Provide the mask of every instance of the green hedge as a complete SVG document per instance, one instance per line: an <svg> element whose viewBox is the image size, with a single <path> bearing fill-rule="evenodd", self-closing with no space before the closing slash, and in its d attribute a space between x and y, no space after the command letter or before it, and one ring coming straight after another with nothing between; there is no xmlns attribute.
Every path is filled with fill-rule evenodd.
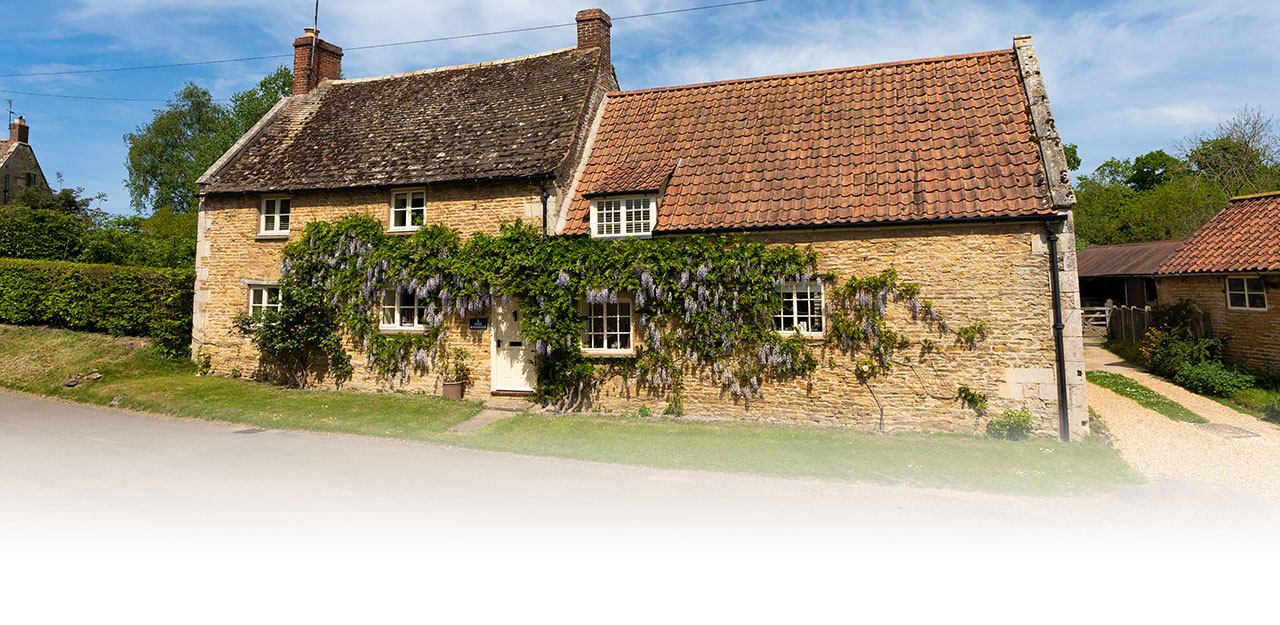
<svg viewBox="0 0 1280 625"><path fill-rule="evenodd" d="M191 270L154 268L13 259L0 259L0 322L16 324L45 324L72 329L104 332L114 335L141 335L153 337L161 349L171 355L187 354L190 343L194 274Z"/></svg>
<svg viewBox="0 0 1280 625"><path fill-rule="evenodd" d="M29 208L22 206L0 206L0 258L21 258L51 260L74 260L79 254L88 229L87 223L72 215L54 210Z"/></svg>

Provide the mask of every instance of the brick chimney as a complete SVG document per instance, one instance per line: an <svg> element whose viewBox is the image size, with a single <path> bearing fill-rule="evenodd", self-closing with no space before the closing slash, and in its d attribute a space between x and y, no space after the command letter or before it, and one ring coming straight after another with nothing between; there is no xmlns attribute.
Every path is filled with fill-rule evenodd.
<svg viewBox="0 0 1280 625"><path fill-rule="evenodd" d="M295 49L292 94L297 95L307 93L325 79L337 79L341 73L341 60L343 53L341 48L318 38L318 30L307 26L304 36L296 39L293 44ZM314 48L314 58L312 53Z"/></svg>
<svg viewBox="0 0 1280 625"><path fill-rule="evenodd" d="M9 127L10 131L10 137L8 141L22 143L29 143L29 126L26 124L23 116L19 116L15 120L11 122Z"/></svg>
<svg viewBox="0 0 1280 625"><path fill-rule="evenodd" d="M582 49L597 48L601 50L605 63L611 65L610 56L610 38L611 20L608 14L597 8L579 11L576 16L578 39L578 48Z"/></svg>

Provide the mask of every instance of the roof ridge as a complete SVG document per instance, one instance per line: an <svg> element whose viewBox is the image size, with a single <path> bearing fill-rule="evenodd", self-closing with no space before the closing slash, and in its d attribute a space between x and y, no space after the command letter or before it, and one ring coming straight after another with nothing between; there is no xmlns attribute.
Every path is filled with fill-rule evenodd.
<svg viewBox="0 0 1280 625"><path fill-rule="evenodd" d="M569 47L554 50L504 59L465 64L423 69L393 74L349 79L334 79L323 81L333 84L345 84L367 82L429 74L450 71L478 68L515 62L563 53L577 49L576 47Z"/></svg>
<svg viewBox="0 0 1280 625"><path fill-rule="evenodd" d="M1093 249L1105 247L1117 247L1141 245L1147 245L1159 243L1168 243L1182 241L1186 241L1192 237L1181 237L1183 238L1169 239L1163 239L1148 241L1130 242L1117 244L1095 245L1090 246L1083 249Z"/></svg>
<svg viewBox="0 0 1280 625"><path fill-rule="evenodd" d="M871 64L819 70L714 81L634 90L613 92L608 95L621 97L659 92L664 92L703 88L732 84L758 82L773 80L857 71L931 63L970 58L975 58L1005 54L1013 54L1014 50L1010 48L983 52L968 53Z"/></svg>
<svg viewBox="0 0 1280 625"><path fill-rule="evenodd" d="M1242 200L1253 199L1278 195L1280 195L1280 189L1275 191L1271 191L1253 194L1236 196L1232 197L1228 202L1234 202Z"/></svg>

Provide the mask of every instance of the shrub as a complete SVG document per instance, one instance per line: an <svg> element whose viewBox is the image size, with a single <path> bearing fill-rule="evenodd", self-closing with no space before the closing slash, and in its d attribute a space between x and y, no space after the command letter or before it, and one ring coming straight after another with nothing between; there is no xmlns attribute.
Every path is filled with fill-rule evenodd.
<svg viewBox="0 0 1280 625"><path fill-rule="evenodd" d="M189 354L194 276L190 270L148 268L0 258L0 322L19 324L45 324L72 329L104 332L114 335L140 335L153 337L160 351L172 357Z"/></svg>
<svg viewBox="0 0 1280 625"><path fill-rule="evenodd" d="M1185 364L1198 365L1208 362L1219 362L1222 354L1222 341L1218 339L1197 337L1187 327L1162 325L1152 327L1147 330L1140 347L1140 353L1146 365L1157 374L1171 379L1177 374L1179 367Z"/></svg>
<svg viewBox="0 0 1280 625"><path fill-rule="evenodd" d="M1031 432L1033 417L1029 410L1024 408L1018 410L1006 409L1001 416L992 419L987 423L986 430L988 436L1008 440L1018 440L1024 438Z"/></svg>
<svg viewBox="0 0 1280 625"><path fill-rule="evenodd" d="M251 314L243 312L234 319L234 326L244 335L249 337L261 352L266 375L295 387L304 388L330 374L339 385L351 376L353 370L350 357L342 347L338 326L332 307L327 304L319 288L284 278L280 284L280 306L279 310L265 309ZM465 349L462 361L465 367Z"/></svg>
<svg viewBox="0 0 1280 625"><path fill-rule="evenodd" d="M88 226L86 222L73 215L54 210L29 208L24 206L0 206L0 257L46 260L74 260L79 254Z"/></svg>
<svg viewBox="0 0 1280 625"><path fill-rule="evenodd" d="M1183 362L1177 367L1172 378L1172 382L1197 393L1224 396L1252 386L1255 380L1253 376L1222 364L1216 361L1206 361L1198 363Z"/></svg>

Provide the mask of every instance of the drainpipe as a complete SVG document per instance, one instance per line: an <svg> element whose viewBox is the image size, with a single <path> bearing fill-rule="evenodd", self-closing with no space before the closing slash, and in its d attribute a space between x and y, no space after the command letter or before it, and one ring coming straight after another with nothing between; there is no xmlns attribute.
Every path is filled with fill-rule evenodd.
<svg viewBox="0 0 1280 625"><path fill-rule="evenodd" d="M1068 395L1063 334L1065 325L1062 319L1062 304L1059 272L1058 267L1058 233L1050 221L1045 221L1044 225L1047 235L1050 278L1052 295L1053 321L1058 399L1060 437L1062 441L1070 441Z"/></svg>

